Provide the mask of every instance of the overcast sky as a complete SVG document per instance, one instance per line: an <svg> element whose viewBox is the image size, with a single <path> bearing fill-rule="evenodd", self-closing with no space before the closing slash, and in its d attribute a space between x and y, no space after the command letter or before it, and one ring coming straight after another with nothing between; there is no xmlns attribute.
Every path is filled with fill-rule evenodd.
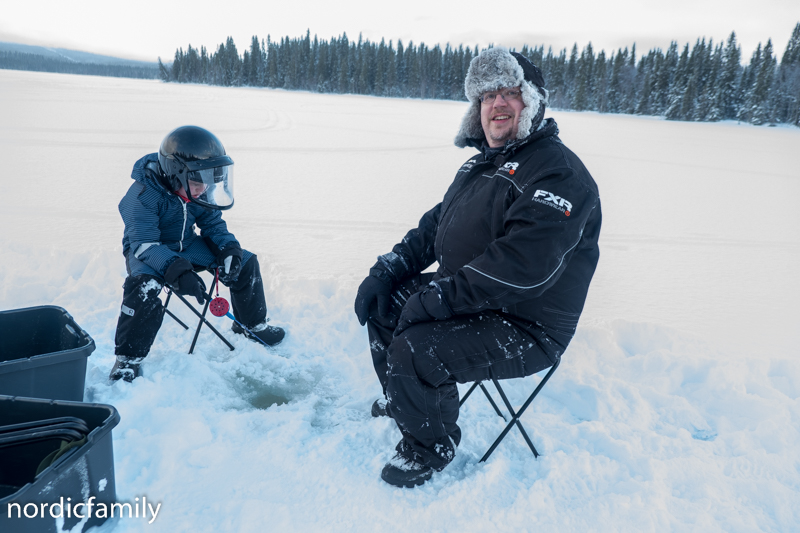
<svg viewBox="0 0 800 533"><path fill-rule="evenodd" d="M304 35L307 29L325 40L345 32L353 40L361 33L366 38L430 44L447 43L484 46L491 43L520 47L523 43L552 45L556 52L577 42L580 49L591 41L596 51L617 49L635 43L640 53L655 47L665 49L673 39L681 46L702 36L720 42L735 30L746 63L758 43L771 38L779 59L795 25L800 21L800 0L675 0L661 1L609 0L603 3L595 0L509 0L497 2L486 0L398 0L386 2L363 0L314 1L220 0L4 0L0 20L0 41L66 48L147 61L171 60L177 47L205 45L211 52L230 35L241 52L254 34L260 38Z"/></svg>

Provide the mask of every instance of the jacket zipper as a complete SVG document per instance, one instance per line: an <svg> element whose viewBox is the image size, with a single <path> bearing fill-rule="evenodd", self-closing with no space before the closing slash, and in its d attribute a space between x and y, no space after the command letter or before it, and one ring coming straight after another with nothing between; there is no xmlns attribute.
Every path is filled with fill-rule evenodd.
<svg viewBox="0 0 800 533"><path fill-rule="evenodd" d="M447 212L450 213L450 218L447 222L447 225L443 228L441 241L442 245L442 254L439 258L439 264L446 273L446 268L444 263L443 256L444 251L443 249L446 233L451 225L455 215L454 208L458 207L464 200L467 196L466 191L462 190L461 195L456 202L452 202L448 205ZM445 213L442 213L441 217L443 222ZM470 182L472 182L472 176L468 176ZM474 166L470 172L470 173L474 172ZM478 166L482 163L479 163L475 166ZM465 179L465 184L468 182ZM486 163L487 161L481 162Z"/></svg>
<svg viewBox="0 0 800 533"><path fill-rule="evenodd" d="M183 209L183 215L184 217L182 230L179 244L180 246L180 252L184 251L183 250L183 242L184 238L187 219L187 207L186 202L182 199L180 199Z"/></svg>

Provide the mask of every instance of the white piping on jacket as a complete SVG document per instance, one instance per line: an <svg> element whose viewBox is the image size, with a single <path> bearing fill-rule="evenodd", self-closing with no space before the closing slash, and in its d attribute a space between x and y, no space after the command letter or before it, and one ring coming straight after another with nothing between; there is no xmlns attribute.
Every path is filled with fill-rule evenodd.
<svg viewBox="0 0 800 533"><path fill-rule="evenodd" d="M500 177L509 181L510 181L519 192L522 193L524 192L517 184L516 182L507 176L504 175L498 172L494 172L496 173L492 175L483 174L482 177L492 179L496 177Z"/></svg>
<svg viewBox="0 0 800 533"><path fill-rule="evenodd" d="M481 271L470 265L465 265L464 268L468 268L486 277L503 284L512 287L519 289L531 289L542 285L551 279L559 269L563 263L564 257L578 245L582 237L583 230L580 231L579 237L575 244L564 252L558 264L552 273L545 279L541 282L531 286L522 286L516 285L500 280Z"/></svg>

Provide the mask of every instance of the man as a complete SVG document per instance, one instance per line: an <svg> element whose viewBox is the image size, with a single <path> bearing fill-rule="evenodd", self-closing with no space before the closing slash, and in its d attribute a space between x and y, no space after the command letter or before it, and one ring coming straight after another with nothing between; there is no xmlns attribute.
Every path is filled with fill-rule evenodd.
<svg viewBox="0 0 800 533"><path fill-rule="evenodd" d="M169 133L162 142L158 153L146 155L135 163L132 173L133 183L118 206L125 225L123 247L128 276L124 284L123 300L116 332L116 362L110 374L110 381L122 379L129 382L141 374L140 365L148 353L162 322L165 310L158 296L165 284L177 293L195 297L200 305L204 303L205 285L195 270L221 267L219 281L230 288L233 315L247 330L234 321L231 329L257 342L253 335L270 346L279 343L286 333L281 329L267 324L267 310L258 260L254 254L242 248L221 217L221 211L233 207L233 162L217 137L207 130L194 126L182 126Z"/></svg>
<svg viewBox="0 0 800 533"><path fill-rule="evenodd" d="M523 56L500 47L486 50L471 61L464 87L470 104L454 144L481 150L461 166L441 203L425 214L391 253L381 256L359 288L354 308L361 324L367 323L373 362L386 399L374 403L373 416L391 416L403 434L395 455L383 469L381 478L392 485L410 487L423 483L452 460L461 437L457 383L528 376L553 365L566 348L574 334L599 256L598 239L601 223L600 200L596 184L577 156L561 143L555 121L543 118L547 96L541 71ZM421 273L436 261L439 267L435 273Z"/></svg>

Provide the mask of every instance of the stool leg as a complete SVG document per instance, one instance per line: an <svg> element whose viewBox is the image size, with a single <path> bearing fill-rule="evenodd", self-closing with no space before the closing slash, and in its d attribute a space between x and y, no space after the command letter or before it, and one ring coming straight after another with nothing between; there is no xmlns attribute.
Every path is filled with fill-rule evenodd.
<svg viewBox="0 0 800 533"><path fill-rule="evenodd" d="M172 291L167 289L167 296L166 300L164 304L165 312L177 322L186 330L190 328L184 323L175 315L167 308L169 302L172 295Z"/></svg>
<svg viewBox="0 0 800 533"><path fill-rule="evenodd" d="M201 329L203 324L207 322L205 318L210 302L210 295L211 291L209 291L209 298L207 298L204 304L203 311L200 317L201 319L197 327L188 353L192 354L198 338Z"/></svg>
<svg viewBox="0 0 800 533"><path fill-rule="evenodd" d="M210 304L212 294L217 286L218 281L215 275L214 281L206 296L206 300L202 314L190 303L181 295L173 291L166 287L167 292L167 296L164 306L165 312L186 330L190 328L167 308L173 294L183 302L200 320L196 329L190 349L188 353L192 354L199 336L200 329L204 323L208 326L215 335L226 344L232 352L236 348L205 318Z"/></svg>
<svg viewBox="0 0 800 533"><path fill-rule="evenodd" d="M480 460L479 462L485 462L508 433L515 424L515 420L513 420L507 424L503 431L498 437ZM529 444L532 448L535 457L538 457L538 453L529 441Z"/></svg>
<svg viewBox="0 0 800 533"><path fill-rule="evenodd" d="M517 414L514 410L498 381L492 375L492 380L512 417L512 421L508 425L508 430L512 425L516 424L526 442L532 451L535 457L539 457L539 454L518 418L522 415L522 408ZM507 431L503 432L507 434Z"/></svg>
<svg viewBox="0 0 800 533"><path fill-rule="evenodd" d="M459 407L461 407L474 390L479 384L481 382L474 382L467 392L461 399L459 403Z"/></svg>
<svg viewBox="0 0 800 533"><path fill-rule="evenodd" d="M485 387L480 381L475 381L465 395L461 399L459 403L459 407L461 407L476 388L480 386L482 390L491 404L497 414L506 421L505 417L499 409L497 405Z"/></svg>
<svg viewBox="0 0 800 533"><path fill-rule="evenodd" d="M228 347L232 352L236 348L229 342L225 338L203 315L195 309L193 305L187 301L184 297L176 293L175 295L184 302L187 306L195 315L201 319L201 324L205 323ZM192 353L194 346L195 342L193 340L191 351L188 353ZM196 332L195 340L196 342L197 334Z"/></svg>
<svg viewBox="0 0 800 533"><path fill-rule="evenodd" d="M519 419L553 374L560 364L561 358L557 357L555 362L546 375L521 407L518 412L515 413L497 380L492 375L492 379L506 406L512 414L512 420L506 426L500 435L481 459L480 462L485 462L508 433L514 425L517 425L536 458L540 455L535 448L535 447L522 426Z"/></svg>
<svg viewBox="0 0 800 533"><path fill-rule="evenodd" d="M232 352L235 348L206 320L205 316L208 310L211 301L211 297L218 283L218 278L215 276L207 295L202 314L200 315L201 320L196 330L190 349L188 353L192 354L202 326L204 323L229 347Z"/></svg>
<svg viewBox="0 0 800 533"><path fill-rule="evenodd" d="M506 417L501 411L484 385L483 386L483 382L479 382L480 387L491 404L497 414L506 422Z"/></svg>

